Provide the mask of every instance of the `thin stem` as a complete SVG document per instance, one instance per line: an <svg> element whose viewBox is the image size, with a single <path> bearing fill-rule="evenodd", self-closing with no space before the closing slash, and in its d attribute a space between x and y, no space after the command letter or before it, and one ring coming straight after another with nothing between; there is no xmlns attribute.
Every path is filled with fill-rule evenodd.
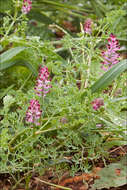
<svg viewBox="0 0 127 190"><path fill-rule="evenodd" d="M31 128L28 128L24 130L17 134L10 142L8 146L10 147L19 136L29 130L31 130Z"/></svg>
<svg viewBox="0 0 127 190"><path fill-rule="evenodd" d="M49 27L54 28L54 27L60 30L66 34L67 35L69 35L69 33L61 27L55 24L51 24L53 25L49 25Z"/></svg>
<svg viewBox="0 0 127 190"><path fill-rule="evenodd" d="M26 142L35 135L33 134L29 136L27 137L29 138L27 138L23 141L14 147L12 148L11 146L11 152L18 148L19 147Z"/></svg>
<svg viewBox="0 0 127 190"><path fill-rule="evenodd" d="M69 48L69 50L73 59L74 59L75 63L79 63L78 62L76 59L76 57L75 57L71 48Z"/></svg>
<svg viewBox="0 0 127 190"><path fill-rule="evenodd" d="M85 49L83 45L81 52L82 50L82 57L83 67L82 67L80 72L81 82L81 90L84 89L85 79L86 77L84 75L84 69L85 67L84 66L86 65L85 54ZM84 35L84 34L83 33L83 35Z"/></svg>
<svg viewBox="0 0 127 190"><path fill-rule="evenodd" d="M32 73L30 73L26 79L23 84L19 89L20 90L22 90L26 84L26 83L30 78L32 75Z"/></svg>
<svg viewBox="0 0 127 190"><path fill-rule="evenodd" d="M35 134L39 134L40 131L46 126L56 113L53 113L53 114L42 127L36 132L35 133Z"/></svg>
<svg viewBox="0 0 127 190"><path fill-rule="evenodd" d="M39 181L48 185L58 188L65 190L71 190L73 189L69 188L58 185L48 182L47 182L36 177L34 179L37 181Z"/></svg>
<svg viewBox="0 0 127 190"><path fill-rule="evenodd" d="M35 132L35 135L37 135L47 132L57 130L59 128L55 128L53 129L49 129L41 131L39 131Z"/></svg>
<svg viewBox="0 0 127 190"><path fill-rule="evenodd" d="M22 134L28 130L32 129L30 128L28 128L19 133L11 140L9 144L9 149L11 153L13 151L23 144L28 141L28 140L36 135L40 134L44 132L47 132L47 130L40 131L49 123L49 121L54 117L52 116L56 113L54 113L47 121L39 130L35 132L33 129L33 134L28 137L23 141L14 147L11 147L11 146L18 137Z"/></svg>
<svg viewBox="0 0 127 190"><path fill-rule="evenodd" d="M24 178L28 177L26 176L32 173L32 171L30 171L26 173L24 177L23 177L18 181L16 183L12 188L12 190L15 190L20 183L24 180L26 179Z"/></svg>
<svg viewBox="0 0 127 190"><path fill-rule="evenodd" d="M91 57L92 56L88 55L88 63L87 76L85 83L85 88L89 87L88 86L88 84L90 76L90 69L91 61Z"/></svg>

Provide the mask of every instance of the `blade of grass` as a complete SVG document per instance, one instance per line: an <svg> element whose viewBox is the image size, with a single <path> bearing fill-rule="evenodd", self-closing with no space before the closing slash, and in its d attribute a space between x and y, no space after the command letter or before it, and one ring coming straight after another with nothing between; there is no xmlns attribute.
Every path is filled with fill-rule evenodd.
<svg viewBox="0 0 127 190"><path fill-rule="evenodd" d="M91 89L92 93L99 91L105 88L110 84L111 84L112 81L116 78L124 71L127 69L127 59L123 60L117 64L115 65L109 70L98 80L92 85Z"/></svg>
<svg viewBox="0 0 127 190"><path fill-rule="evenodd" d="M10 86L0 95L0 99L2 99L14 86L14 84Z"/></svg>
<svg viewBox="0 0 127 190"><path fill-rule="evenodd" d="M15 56L25 49L27 48L25 47L14 47L16 48L12 48L6 51L0 55L0 64L1 64L13 58ZM0 66L1 68L1 65Z"/></svg>

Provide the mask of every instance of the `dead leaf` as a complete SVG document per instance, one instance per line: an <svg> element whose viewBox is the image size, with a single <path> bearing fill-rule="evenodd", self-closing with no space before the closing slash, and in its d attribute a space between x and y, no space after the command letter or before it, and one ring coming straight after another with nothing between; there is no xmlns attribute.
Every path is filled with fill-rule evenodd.
<svg viewBox="0 0 127 190"><path fill-rule="evenodd" d="M116 175L120 176L121 172L121 169L115 169L115 171Z"/></svg>
<svg viewBox="0 0 127 190"><path fill-rule="evenodd" d="M127 157L125 155L125 157L121 159L121 161L117 163L113 163L104 168L101 169L98 173L98 174L100 177L100 179L96 179L93 184L91 190L101 189L105 188L109 189L111 187L118 187L126 184L127 181L126 176L127 178L126 173L126 164L127 166L126 161Z"/></svg>

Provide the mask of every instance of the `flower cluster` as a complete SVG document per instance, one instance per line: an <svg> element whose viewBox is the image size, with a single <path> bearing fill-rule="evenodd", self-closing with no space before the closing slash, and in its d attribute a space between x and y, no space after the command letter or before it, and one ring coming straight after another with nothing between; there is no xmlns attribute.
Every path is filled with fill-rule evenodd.
<svg viewBox="0 0 127 190"><path fill-rule="evenodd" d="M39 122L38 121L40 118L42 111L41 112L39 101L37 100L32 99L31 101L30 99L30 105L27 110L26 115L26 121L30 123L34 123L35 125L39 125Z"/></svg>
<svg viewBox="0 0 127 190"><path fill-rule="evenodd" d="M39 70L39 75L38 75L36 84L35 89L36 94L39 96L43 95L43 98L48 93L50 88L51 88L50 81L48 78L49 78L49 74L48 69L45 65L44 67L41 66ZM38 120L40 119L42 111L40 108L40 105L38 100L36 100L32 99L31 101L30 99L30 105L27 110L26 115L26 121L30 123L34 123L35 125L39 125L39 124Z"/></svg>
<svg viewBox="0 0 127 190"><path fill-rule="evenodd" d="M39 96L43 95L43 97L47 95L46 94L50 91L48 90L53 86L50 85L49 74L48 69L45 65L44 67L40 67L39 74L37 78L37 80L35 88L36 94Z"/></svg>
<svg viewBox="0 0 127 190"><path fill-rule="evenodd" d="M118 58L121 56L116 52L120 49L120 47L118 41L115 36L116 35L111 34L109 38L108 39L108 43L106 47L107 47L107 50L106 51L102 51L102 56L104 60L101 64L102 64L102 67L101 68L105 71L106 71L111 68L111 67L119 62Z"/></svg>
<svg viewBox="0 0 127 190"><path fill-rule="evenodd" d="M32 1L30 0L24 0L23 2L22 11L25 15L26 14L31 10L32 6L31 7Z"/></svg>
<svg viewBox="0 0 127 190"><path fill-rule="evenodd" d="M88 20L87 18L84 24L84 29L85 33L91 34L92 32L92 27L91 29L92 24L92 20L88 18Z"/></svg>
<svg viewBox="0 0 127 190"><path fill-rule="evenodd" d="M104 100L102 98L98 98L91 102L92 105L94 110L98 110L100 107L104 105Z"/></svg>

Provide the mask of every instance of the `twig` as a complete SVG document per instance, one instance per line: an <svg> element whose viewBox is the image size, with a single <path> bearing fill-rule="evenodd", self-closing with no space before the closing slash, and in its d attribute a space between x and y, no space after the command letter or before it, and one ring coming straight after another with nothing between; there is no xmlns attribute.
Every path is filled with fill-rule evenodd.
<svg viewBox="0 0 127 190"><path fill-rule="evenodd" d="M125 153L126 153L124 149L120 146L121 147L118 147L108 152L111 152L109 153L115 152L115 151L120 149Z"/></svg>
<svg viewBox="0 0 127 190"><path fill-rule="evenodd" d="M57 188L59 188L65 190L73 190L70 188L64 187L59 185L53 184L49 182L47 182L36 177L33 178L38 181L39 181L48 185L53 186Z"/></svg>

